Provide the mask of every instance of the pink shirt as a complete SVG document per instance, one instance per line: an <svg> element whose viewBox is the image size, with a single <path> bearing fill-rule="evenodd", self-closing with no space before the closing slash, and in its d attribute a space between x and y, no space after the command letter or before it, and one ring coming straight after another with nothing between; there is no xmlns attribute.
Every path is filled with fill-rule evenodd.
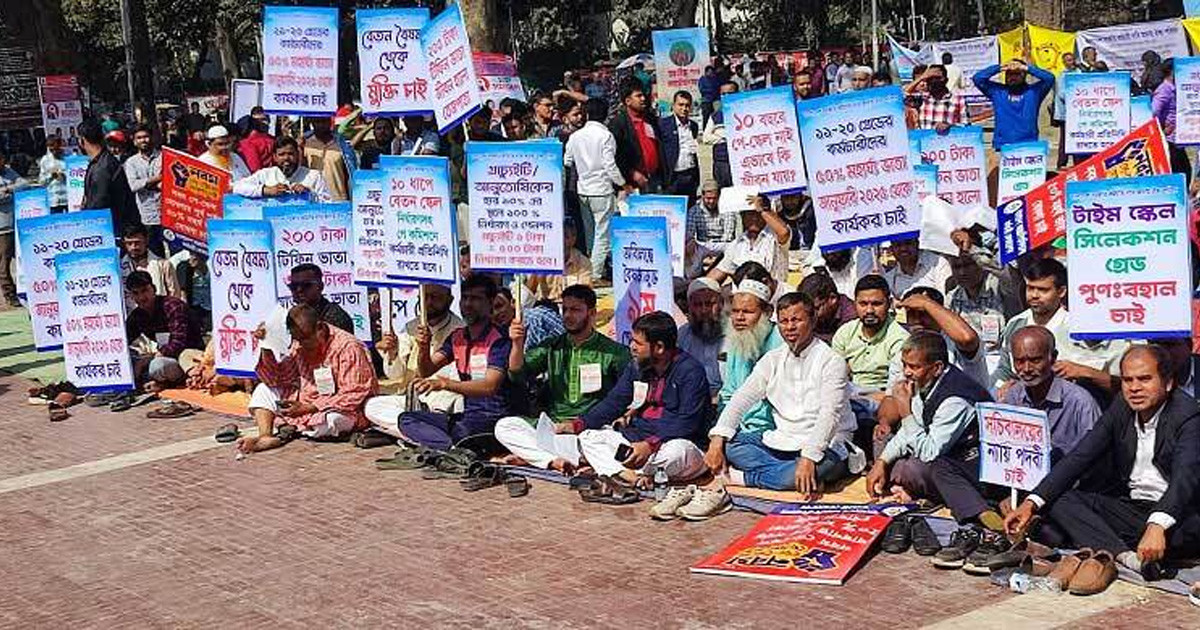
<svg viewBox="0 0 1200 630"><path fill-rule="evenodd" d="M293 343L290 353L280 361L276 360L273 353L264 352L260 358L257 372L262 382L279 390L281 399L293 398L298 391L298 401L314 405L319 411L315 414L293 417L280 417L287 422L301 428L324 423L325 412L335 411L355 419L355 429L365 429L369 424L363 412L365 401L378 393L378 385L372 363L363 345L352 335L334 327L326 325L330 335L329 346L320 361L309 363L300 352L299 344ZM319 393L313 371L323 367L331 368L335 390L329 394Z"/></svg>

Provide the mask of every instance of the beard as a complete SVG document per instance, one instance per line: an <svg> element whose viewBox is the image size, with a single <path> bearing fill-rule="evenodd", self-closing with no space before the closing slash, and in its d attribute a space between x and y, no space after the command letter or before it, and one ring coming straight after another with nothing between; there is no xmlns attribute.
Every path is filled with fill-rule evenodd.
<svg viewBox="0 0 1200 630"><path fill-rule="evenodd" d="M690 322L690 329L693 335L702 341L710 343L720 338L724 332L721 323L718 321L708 319Z"/></svg>
<svg viewBox="0 0 1200 630"><path fill-rule="evenodd" d="M723 349L727 355L734 356L749 361L755 361L762 356L765 342L772 330L772 324L768 317L762 317L754 326L746 330L738 331L731 324L727 326L724 332L724 340Z"/></svg>

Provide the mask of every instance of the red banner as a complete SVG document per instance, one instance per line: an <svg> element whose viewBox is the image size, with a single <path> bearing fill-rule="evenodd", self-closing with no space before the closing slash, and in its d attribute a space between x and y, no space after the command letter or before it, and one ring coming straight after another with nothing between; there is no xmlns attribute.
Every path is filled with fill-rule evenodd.
<svg viewBox="0 0 1200 630"><path fill-rule="evenodd" d="M1152 119L1105 150L1065 171L1022 197L1028 229L1029 249L1037 249L1066 233L1065 190L1066 182L1166 174L1172 172L1165 138L1157 121Z"/></svg>
<svg viewBox="0 0 1200 630"><path fill-rule="evenodd" d="M691 572L763 579L842 585L893 517L907 511L907 507L900 505L807 504L791 507L781 507L759 521L751 531L716 554L692 567Z"/></svg>
<svg viewBox="0 0 1200 630"><path fill-rule="evenodd" d="M223 197L229 191L231 183L230 173L218 167L209 165L184 153L164 148L162 164L162 223L165 239L193 251L206 252L206 231L207 218L223 218Z"/></svg>

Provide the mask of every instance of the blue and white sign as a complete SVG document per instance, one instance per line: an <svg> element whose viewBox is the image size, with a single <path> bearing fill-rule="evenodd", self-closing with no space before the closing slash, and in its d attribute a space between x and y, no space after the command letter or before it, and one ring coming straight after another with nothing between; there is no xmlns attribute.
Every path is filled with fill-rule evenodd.
<svg viewBox="0 0 1200 630"><path fill-rule="evenodd" d="M633 324L640 315L656 311L672 312L673 308L673 283L666 218L660 217L629 217L619 216L612 219L610 230L612 243L613 287L615 299L615 339L624 346L631 342Z"/></svg>
<svg viewBox="0 0 1200 630"><path fill-rule="evenodd" d="M565 267L563 228L563 147L558 141L528 141L512 143L467 142L467 179L469 186L471 268L475 270L514 273L563 274Z"/></svg>
<svg viewBox="0 0 1200 630"><path fill-rule="evenodd" d="M265 322L278 302L274 266L272 229L267 221L222 220L208 220L207 227L211 284L213 329L216 371L229 376L254 377L259 357L259 341L252 335L258 326Z"/></svg>
<svg viewBox="0 0 1200 630"><path fill-rule="evenodd" d="M639 217L663 217L667 219L668 241L673 274L678 277L684 277L684 266L686 218L688 208L686 196L670 195L647 195L637 194L628 197L628 216Z"/></svg>
<svg viewBox="0 0 1200 630"><path fill-rule="evenodd" d="M262 62L263 80L262 104L268 114L332 115L338 108L338 9L331 7L299 7L265 6L263 10L262 42L264 58Z"/></svg>
<svg viewBox="0 0 1200 630"><path fill-rule="evenodd" d="M355 16L357 31L360 86L364 114L396 116L412 114L433 114L429 91L428 66L420 42L420 32L430 20L429 8L390 8L386 9L357 9Z"/></svg>
<svg viewBox="0 0 1200 630"><path fill-rule="evenodd" d="M117 250L105 248L59 254L55 258L55 265L58 300L62 314L62 334L63 354L67 378L82 390L90 392L125 391L134 388L134 377L125 326L125 306Z"/></svg>

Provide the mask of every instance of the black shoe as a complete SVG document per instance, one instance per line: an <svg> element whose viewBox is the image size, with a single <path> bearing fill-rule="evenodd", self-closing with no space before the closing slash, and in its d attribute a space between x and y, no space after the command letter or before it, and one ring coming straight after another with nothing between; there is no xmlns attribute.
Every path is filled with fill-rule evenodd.
<svg viewBox="0 0 1200 630"><path fill-rule="evenodd" d="M1004 535L990 530L984 530L981 534L980 542L976 548L967 558L963 566L964 572L973 575L985 576L990 574L992 569L988 561L994 556L1009 550L1012 546Z"/></svg>
<svg viewBox="0 0 1200 630"><path fill-rule="evenodd" d="M933 565L938 568L955 569L962 568L967 559L979 545L981 536L980 531L972 527L959 528L953 533L949 545L936 553L932 561Z"/></svg>
<svg viewBox="0 0 1200 630"><path fill-rule="evenodd" d="M909 519L903 516L894 517L885 530L881 546L882 550L888 553L895 554L900 554L906 552L909 548L912 541L911 534L911 524Z"/></svg>
<svg viewBox="0 0 1200 630"><path fill-rule="evenodd" d="M906 520L910 520L912 546L915 552L921 556L932 556L938 553L942 549L942 545L924 517L920 516L914 516Z"/></svg>

